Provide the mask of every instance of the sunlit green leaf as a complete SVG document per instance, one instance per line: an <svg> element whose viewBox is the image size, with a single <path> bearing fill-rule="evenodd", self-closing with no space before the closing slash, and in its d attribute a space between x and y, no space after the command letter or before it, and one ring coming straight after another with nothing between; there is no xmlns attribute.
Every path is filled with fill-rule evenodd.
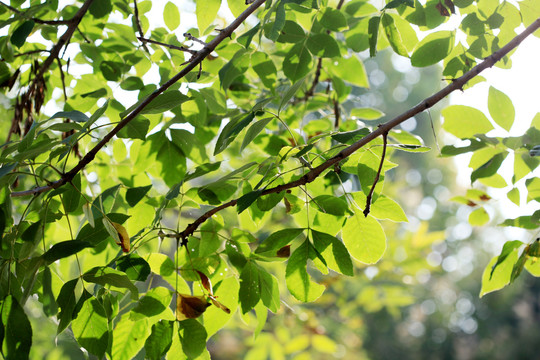
<svg viewBox="0 0 540 360"><path fill-rule="evenodd" d="M353 258L361 262L368 264L372 264L378 262L386 250L386 236L382 227L376 219L369 215L366 218L359 210L356 214L348 218L342 233L343 242Z"/></svg>

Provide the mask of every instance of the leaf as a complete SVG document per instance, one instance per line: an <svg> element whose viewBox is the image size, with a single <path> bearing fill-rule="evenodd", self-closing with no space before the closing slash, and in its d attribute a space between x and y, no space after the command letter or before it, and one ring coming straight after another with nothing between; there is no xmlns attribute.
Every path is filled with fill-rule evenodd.
<svg viewBox="0 0 540 360"><path fill-rule="evenodd" d="M130 280L125 273L111 268L103 267L95 267L85 273L82 277L85 281L95 283L104 286L108 285L113 286L119 288L124 288L130 290L132 299L135 300L138 298L138 290L135 286Z"/></svg>
<svg viewBox="0 0 540 360"><path fill-rule="evenodd" d="M183 94L179 91L173 90L169 90L171 91L166 91L158 96L149 103L139 114L160 114L164 112L182 104L190 99L189 97Z"/></svg>
<svg viewBox="0 0 540 360"><path fill-rule="evenodd" d="M150 336L146 339L144 347L145 349L145 355L148 359L153 360L161 360L162 356L170 349L172 343L173 327L173 321L166 321L162 320L152 325L151 332Z"/></svg>
<svg viewBox="0 0 540 360"><path fill-rule="evenodd" d="M286 269L286 280L287 286L291 294L297 299L304 302L312 302L321 296L326 287L311 280L306 268L308 259L311 259L309 248L312 246L307 238L291 255L288 261Z"/></svg>
<svg viewBox="0 0 540 360"><path fill-rule="evenodd" d="M5 359L20 359L22 360L29 359L29 355L32 344L32 328L24 309L12 295L7 295L0 304L0 313L2 325L1 334L3 335L2 344L2 353Z"/></svg>
<svg viewBox="0 0 540 360"><path fill-rule="evenodd" d="M343 30L347 28L347 20L344 14L340 10L329 7L327 7L323 12L321 17L319 21L322 26L331 31L339 31Z"/></svg>
<svg viewBox="0 0 540 360"><path fill-rule="evenodd" d="M255 116L255 115L252 111L246 115L242 117L237 117L237 120L232 120L224 127L217 140L216 145L214 151L214 156L220 153L225 150L228 146L245 127L251 123Z"/></svg>
<svg viewBox="0 0 540 360"><path fill-rule="evenodd" d="M352 261L348 251L343 243L335 237L328 234L312 230L313 244L315 248L325 260L330 269L348 276L353 276L354 273Z"/></svg>
<svg viewBox="0 0 540 360"><path fill-rule="evenodd" d="M240 146L240 151L243 151L245 147L251 143L257 136L260 132L264 130L268 124L268 123L274 119L273 117L267 117L252 124L246 132L246 133L243 139L241 147Z"/></svg>
<svg viewBox="0 0 540 360"><path fill-rule="evenodd" d="M255 307L261 298L261 291L259 270L256 264L252 261L248 261L245 266L244 266L240 275L240 280L239 299L242 309L242 313L246 313Z"/></svg>
<svg viewBox="0 0 540 360"><path fill-rule="evenodd" d="M62 287L56 301L61 310L57 317L59 321L57 330L57 334L61 333L70 323L72 320L73 313L76 305L76 301L75 288L78 282L78 277L65 283Z"/></svg>
<svg viewBox="0 0 540 360"><path fill-rule="evenodd" d="M469 223L473 226L482 226L486 224L489 220L489 216L485 209L483 208L480 208L476 209L470 213L468 219Z"/></svg>
<svg viewBox="0 0 540 360"><path fill-rule="evenodd" d="M130 360L134 358L144 345L145 339L149 336L151 332L146 319L135 321L130 320L127 316L123 316L117 324L112 332L113 336L111 354L112 352L112 359L119 360Z"/></svg>
<svg viewBox="0 0 540 360"><path fill-rule="evenodd" d="M368 31L369 39L369 45L370 57L374 57L376 55L379 27L381 17L379 16L374 16L369 19Z"/></svg>
<svg viewBox="0 0 540 360"><path fill-rule="evenodd" d="M54 245L42 255L44 260L49 264L53 263L57 260L73 255L88 247L92 247L92 244L85 241L75 240L71 240L67 241L61 242Z"/></svg>
<svg viewBox="0 0 540 360"><path fill-rule="evenodd" d="M184 354L190 359L194 359L198 357L205 350L207 337L207 333L203 325L197 321L193 319L188 319L184 321L181 321L178 325L179 328L178 333Z"/></svg>
<svg viewBox="0 0 540 360"><path fill-rule="evenodd" d="M134 207L148 192L152 187L152 185L148 185L146 186L129 188L126 192L125 198L129 206Z"/></svg>
<svg viewBox="0 0 540 360"><path fill-rule="evenodd" d="M219 300L220 304L229 309L229 313L213 302L215 306L212 306L207 309L204 315L205 321L205 329L209 337L225 326L232 317L239 305L238 294L239 296L239 286L238 277L232 276L217 282L214 288L214 297Z"/></svg>
<svg viewBox="0 0 540 360"><path fill-rule="evenodd" d="M55 113L52 117L45 121L47 121L58 118L65 118L78 122L82 123L83 122L87 122L90 118L83 113L79 111L74 110L72 111L64 111Z"/></svg>
<svg viewBox="0 0 540 360"><path fill-rule="evenodd" d="M461 105L452 105L442 110L442 114L444 118L443 129L461 139L470 138L474 137L477 134L485 134L494 128L493 126L484 114L480 111L472 107Z"/></svg>
<svg viewBox="0 0 540 360"><path fill-rule="evenodd" d="M176 314L176 320L181 321L188 319L192 319L196 318L200 316L206 311L207 307L211 305L207 300L205 296L194 296L177 293Z"/></svg>
<svg viewBox="0 0 540 360"><path fill-rule="evenodd" d="M335 39L331 36L327 34L311 34L308 38L306 44L307 47L312 54L313 55L318 57L327 58L337 57L341 56L339 46Z"/></svg>
<svg viewBox="0 0 540 360"><path fill-rule="evenodd" d="M406 214L398 203L384 195L380 195L374 203L372 203L371 208L370 214L375 218L380 220L384 219L396 222L407 222L408 220ZM365 201L361 203L365 204Z"/></svg>
<svg viewBox="0 0 540 360"><path fill-rule="evenodd" d="M74 212L78 208L81 197L81 177L79 173L73 177L72 181L66 184L67 189L62 195L62 202L66 213Z"/></svg>
<svg viewBox="0 0 540 360"><path fill-rule="evenodd" d="M262 254L270 252L274 252L287 245L305 230L297 228L293 228L291 229L286 229L280 230L272 234L261 243L255 251L258 254Z"/></svg>
<svg viewBox="0 0 540 360"><path fill-rule="evenodd" d="M283 95L280 103L278 113L283 109L285 108L288 103L298 91L303 84L306 78L302 78L290 86L287 90Z"/></svg>
<svg viewBox="0 0 540 360"><path fill-rule="evenodd" d="M271 311L276 314L279 309L281 304L280 301L279 287L277 279L272 275L263 269L259 268L260 284L260 294L262 303Z"/></svg>
<svg viewBox="0 0 540 360"><path fill-rule="evenodd" d="M205 31L212 23L216 17L221 4L221 0L196 0L196 14L198 27L201 34L203 34Z"/></svg>
<svg viewBox="0 0 540 360"><path fill-rule="evenodd" d="M507 152L503 152L497 154L485 163L478 168L473 171L471 175L471 183L480 178L486 178L496 174L508 153Z"/></svg>
<svg viewBox="0 0 540 360"><path fill-rule="evenodd" d="M27 38L31 33L34 27L35 23L33 20L27 20L17 27L13 33L12 34L10 39L12 44L19 48L25 44Z"/></svg>
<svg viewBox="0 0 540 360"><path fill-rule="evenodd" d="M77 340L78 343L90 353L100 358L104 355L108 345L109 340L108 323L106 313L103 307L97 299L93 297L91 297L84 302L76 318L73 320L72 325L73 334Z"/></svg>
<svg viewBox="0 0 540 360"><path fill-rule="evenodd" d="M325 213L337 216L343 216L349 212L348 205L344 199L336 197L329 195L321 195L314 198L310 201L310 205L315 208L324 213Z"/></svg>
<svg viewBox="0 0 540 360"><path fill-rule="evenodd" d="M125 79L120 83L120 87L124 90L129 91L141 90L144 86L144 84L141 78L134 76L130 76Z"/></svg>
<svg viewBox="0 0 540 360"><path fill-rule="evenodd" d="M243 212L246 209L254 202L258 199L261 193L262 193L263 189L259 189L259 190L252 191L244 195L238 199L237 204L237 213L239 214Z"/></svg>
<svg viewBox="0 0 540 360"><path fill-rule="evenodd" d="M513 124L515 119L515 110L511 100L507 95L492 86L490 86L488 98L488 106L489 112L494 121L505 130L509 131Z"/></svg>
<svg viewBox="0 0 540 360"><path fill-rule="evenodd" d="M346 223L342 231L343 242L353 258L366 264L373 264L379 261L386 249L386 237L383 229L377 220L370 215L366 217L359 211L353 216L348 218Z"/></svg>
<svg viewBox="0 0 540 360"><path fill-rule="evenodd" d="M121 246L123 252L129 252L131 244L130 243L130 239L126 229L120 224L113 222L109 223L113 226L117 233L117 235L119 240L120 241L116 243Z"/></svg>
<svg viewBox="0 0 540 360"><path fill-rule="evenodd" d="M104 17L109 14L112 10L112 7L111 0L94 0L90 6L89 11L95 18L100 18Z"/></svg>
<svg viewBox="0 0 540 360"><path fill-rule="evenodd" d="M482 287L480 293L480 297L482 297L486 294L500 289L507 285L510 281L511 276L514 264L515 264L518 258L518 254L515 245L511 245L507 247L509 250L504 258L499 262L499 257L493 257L488 265L487 265L482 277ZM503 255L502 251L501 255Z"/></svg>
<svg viewBox="0 0 540 360"><path fill-rule="evenodd" d="M137 116L129 122L115 135L119 138L137 139L145 140L150 126L150 121L144 117L140 116Z"/></svg>
<svg viewBox="0 0 540 360"><path fill-rule="evenodd" d="M408 57L408 53L407 50L403 44L402 37L394 22L394 18L385 12L382 16L382 23L385 34L393 50L399 55L406 57Z"/></svg>
<svg viewBox="0 0 540 360"><path fill-rule="evenodd" d="M180 22L180 14L176 5L169 1L165 4L163 12L163 18L164 22L168 29L172 31L174 30L179 26Z"/></svg>
<svg viewBox="0 0 540 360"><path fill-rule="evenodd" d="M313 65L312 62L312 57L310 53L306 47L301 43L298 43L293 46L286 55L283 61L282 68L285 75L288 78L292 81L297 81L304 77L311 69Z"/></svg>
<svg viewBox="0 0 540 360"><path fill-rule="evenodd" d="M130 280L139 281L146 281L147 278L151 271L150 264L149 266L148 262L135 253L132 253L121 257L116 261L116 265L119 270L125 273Z"/></svg>
<svg viewBox="0 0 540 360"><path fill-rule="evenodd" d="M426 37L419 42L415 48L411 57L411 64L416 67L424 67L435 64L447 57L451 52L454 46L455 38L454 32L448 31L439 31L427 35Z"/></svg>
<svg viewBox="0 0 540 360"><path fill-rule="evenodd" d="M41 301L43 305L43 309L44 313L48 316L55 316L58 312L58 306L54 297L52 286L52 277L50 269L47 265L42 272L42 289L43 293L42 296Z"/></svg>

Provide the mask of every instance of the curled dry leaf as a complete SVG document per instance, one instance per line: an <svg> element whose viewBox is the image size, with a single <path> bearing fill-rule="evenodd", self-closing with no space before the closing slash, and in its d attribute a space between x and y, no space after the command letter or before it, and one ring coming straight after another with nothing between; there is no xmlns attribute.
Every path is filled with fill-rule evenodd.
<svg viewBox="0 0 540 360"><path fill-rule="evenodd" d="M231 312L231 310L227 307L218 301L217 301L215 297L211 295L212 296L209 296L210 299L214 305L222 310L228 314L232 313Z"/></svg>
<svg viewBox="0 0 540 360"><path fill-rule="evenodd" d="M203 273L197 270L196 271L201 279L201 283L205 289L209 292L210 295L213 295L213 291L211 282L209 278Z"/></svg>
<svg viewBox="0 0 540 360"><path fill-rule="evenodd" d="M439 3L435 6L436 8L439 12L441 16L444 16L449 17L450 15L450 13L439 0Z"/></svg>
<svg viewBox="0 0 540 360"><path fill-rule="evenodd" d="M200 316L211 304L207 302L206 296L194 296L177 293L177 302L176 317L178 321L196 318Z"/></svg>
<svg viewBox="0 0 540 360"><path fill-rule="evenodd" d="M121 246L123 252L127 252L126 253L130 251L130 239L126 229L120 224L113 222L110 223L113 225L117 232L120 240L120 243L117 244Z"/></svg>

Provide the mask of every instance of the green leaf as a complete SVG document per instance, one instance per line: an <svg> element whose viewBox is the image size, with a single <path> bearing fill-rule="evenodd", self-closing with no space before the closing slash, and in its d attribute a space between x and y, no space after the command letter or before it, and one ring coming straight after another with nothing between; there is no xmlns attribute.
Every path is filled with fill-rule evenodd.
<svg viewBox="0 0 540 360"><path fill-rule="evenodd" d="M94 0L90 6L89 11L95 18L100 18L104 17L109 14L112 10L112 7L111 0Z"/></svg>
<svg viewBox="0 0 540 360"><path fill-rule="evenodd" d="M67 189L69 189L62 194L62 202L66 213L74 212L78 208L81 197L81 177L79 173L74 176L74 177L70 183L66 184Z"/></svg>
<svg viewBox="0 0 540 360"><path fill-rule="evenodd" d="M486 224L489 220L489 216L485 209L483 208L480 208L476 209L470 213L468 219L469 223L473 226L482 226Z"/></svg>
<svg viewBox="0 0 540 360"><path fill-rule="evenodd" d="M304 229L296 228L292 228L290 229L286 229L280 230L272 234L261 243L255 251L256 254L272 253L271 257L272 256L276 256L275 252L281 248L287 245L299 235L304 231Z"/></svg>
<svg viewBox="0 0 540 360"><path fill-rule="evenodd" d="M13 33L12 32L11 39L10 39L12 44L19 48L24 45L28 36L30 35L34 27L35 23L33 20L27 20L17 27Z"/></svg>
<svg viewBox="0 0 540 360"><path fill-rule="evenodd" d="M237 204L237 213L239 214L249 207L252 203L256 201L259 197L263 190L264 189L260 189L258 190L252 191L244 195L238 199Z"/></svg>
<svg viewBox="0 0 540 360"><path fill-rule="evenodd" d="M41 239L43 231L42 232L43 228L41 222L37 222L32 224L21 234L21 239L25 242L31 243L35 243Z"/></svg>
<svg viewBox="0 0 540 360"><path fill-rule="evenodd" d="M181 181L187 170L186 159L180 148L174 143L166 140L162 145L157 154L156 158L161 165L161 171L162 178L168 186L172 186Z"/></svg>
<svg viewBox="0 0 540 360"><path fill-rule="evenodd" d="M144 197L152 187L152 185L148 185L146 186L137 187L129 188L126 192L126 196L125 194L126 202L130 205L128 206L134 207L140 200L144 198Z"/></svg>
<svg viewBox="0 0 540 360"><path fill-rule="evenodd" d="M146 281L147 278L151 271L150 266L147 261L142 258L138 255L134 253L130 253L122 257L116 261L116 265L119 270L125 273L130 280L139 281Z"/></svg>
<svg viewBox="0 0 540 360"><path fill-rule="evenodd" d="M64 111L55 113L52 117L45 121L47 121L58 118L66 118L72 120L76 122L86 122L90 119L85 114L79 111L74 110L72 111Z"/></svg>
<svg viewBox="0 0 540 360"><path fill-rule="evenodd" d="M61 310L57 317L59 321L59 324L57 330L57 334L61 333L70 323L72 320L74 310L76 305L76 301L75 288L78 282L78 277L65 283L62 287L56 301Z"/></svg>
<svg viewBox="0 0 540 360"><path fill-rule="evenodd" d="M482 278L482 287L480 293L480 298L486 294L500 289L507 285L510 281L513 268L518 259L517 244L514 240L513 242L506 243L500 256L495 256L485 268ZM504 255L503 259L499 262L499 257Z"/></svg>
<svg viewBox="0 0 540 360"><path fill-rule="evenodd" d="M349 212L348 205L344 199L329 195L321 195L314 198L310 201L310 205L315 208L325 213L337 216L343 216Z"/></svg>
<svg viewBox="0 0 540 360"><path fill-rule="evenodd" d="M376 200L371 206L370 213L374 218L381 220L388 220L396 222L407 222L408 220L406 214L398 203L384 195L380 195ZM365 201L361 203L365 204Z"/></svg>
<svg viewBox="0 0 540 360"><path fill-rule="evenodd" d="M331 31L340 31L345 29L348 27L346 18L344 14L340 10L329 7L327 7L323 12L321 17L319 21L322 26Z"/></svg>
<svg viewBox="0 0 540 360"><path fill-rule="evenodd" d="M228 146L245 127L249 125L256 115L252 111L246 115L242 117L238 117L232 120L224 127L217 140L216 145L214 151L214 156L220 153L225 150Z"/></svg>
<svg viewBox="0 0 540 360"><path fill-rule="evenodd" d="M190 359L194 359L201 355L205 349L207 337L207 333L203 325L194 319L187 319L178 323L179 328L178 333L184 354Z"/></svg>
<svg viewBox="0 0 540 360"><path fill-rule="evenodd" d="M297 23L290 20L286 20L284 25L276 41L283 43L298 43L306 39L306 35L304 29ZM270 30L274 23L269 23L264 29L266 34L266 29Z"/></svg>
<svg viewBox="0 0 540 360"><path fill-rule="evenodd" d="M298 91L303 84L305 80L305 78L303 78L291 85L283 95L280 103L278 113L283 109L285 108L288 103Z"/></svg>
<svg viewBox="0 0 540 360"><path fill-rule="evenodd" d="M408 57L408 52L403 43L402 37L394 22L394 18L385 12L382 16L382 23L385 34L393 50L399 55L406 57Z"/></svg>
<svg viewBox="0 0 540 360"><path fill-rule="evenodd" d="M44 313L48 316L55 316L58 312L58 306L54 297L52 286L52 277L50 269L47 265L42 272L42 289L43 293L41 299L43 305L43 309Z"/></svg>
<svg viewBox="0 0 540 360"><path fill-rule="evenodd" d="M61 242L54 245L42 255L44 260L49 264L53 263L57 260L73 255L88 247L92 247L92 244L85 241L75 240L71 240L67 241Z"/></svg>
<svg viewBox="0 0 540 360"><path fill-rule="evenodd" d="M349 253L343 243L335 237L328 234L312 230L313 244L315 248L325 260L328 267L333 270L348 276L353 276L354 273L352 261Z"/></svg>
<svg viewBox="0 0 540 360"><path fill-rule="evenodd" d="M365 68L363 63L359 60L357 56L354 55L348 58L341 57L337 59L330 60L334 63L338 63L334 67L330 68L331 72L336 76L337 76L344 81L360 87L369 88L369 83Z"/></svg>
<svg viewBox="0 0 540 360"><path fill-rule="evenodd" d="M507 152L503 152L495 155L488 161L472 172L471 177L471 183L480 178L486 178L496 174L508 153Z"/></svg>
<svg viewBox="0 0 540 360"><path fill-rule="evenodd" d="M280 309L280 300L279 287L277 279L266 271L260 268L259 274L260 278L260 296L263 304L271 311L275 313Z"/></svg>
<svg viewBox="0 0 540 360"><path fill-rule="evenodd" d="M285 76L294 82L299 80L305 76L311 69L313 65L312 62L312 57L306 46L302 43L298 43L293 46L285 56L282 66Z"/></svg>
<svg viewBox="0 0 540 360"><path fill-rule="evenodd" d="M221 88L227 91L236 78L243 76L249 67L250 59L245 49L240 49L242 50L237 51L232 58L226 65L222 66L218 73L221 84Z"/></svg>
<svg viewBox="0 0 540 360"><path fill-rule="evenodd" d="M129 318L124 316L120 320L116 325L112 333L113 334L112 349L112 358L116 360L129 360L133 359L144 345L145 339L150 335L151 331L148 325L148 321L145 319L134 321L130 320Z"/></svg>
<svg viewBox="0 0 540 360"><path fill-rule="evenodd" d="M138 298L138 290L125 273L111 268L103 267L94 267L94 268L86 272L82 277L85 281L98 284L104 286L108 285L113 286L119 288L124 288L130 290L132 299L135 300Z"/></svg>
<svg viewBox="0 0 540 360"><path fill-rule="evenodd" d="M531 216L519 216L519 217L512 219L505 219L501 224L500 222L499 226L509 226L518 227L531 230L537 229L539 226L538 222L534 221L533 220Z"/></svg>
<svg viewBox="0 0 540 360"><path fill-rule="evenodd" d="M8 295L1 303L0 308L0 312L2 324L2 353L5 359L19 359L24 360L29 358L30 349L32 345L32 328L24 309L12 295Z"/></svg>
<svg viewBox="0 0 540 360"><path fill-rule="evenodd" d="M90 353L95 355L100 358L104 355L107 348L109 340L108 323L107 316L105 310L99 301L95 298L91 297L84 302L76 318L73 320L72 325L73 334L77 340L78 343Z"/></svg>
<svg viewBox="0 0 540 360"><path fill-rule="evenodd" d="M246 133L242 142L242 144L240 150L241 151L254 140L261 131L265 129L269 122L273 120L275 118L271 117L267 117L252 124L246 132Z"/></svg>
<svg viewBox="0 0 540 360"><path fill-rule="evenodd" d="M441 113L444 118L443 129L455 136L462 139L474 137L477 134L485 134L494 128L493 126L487 118L481 111L471 107L462 105L453 105L443 109Z"/></svg>
<svg viewBox="0 0 540 360"><path fill-rule="evenodd" d="M229 320L233 317L236 310L239 305L239 282L237 277L233 276L224 279L214 285L214 295L221 304L227 307L230 310L230 314L215 306L211 306L204 312L205 328L209 337L210 337L227 324Z"/></svg>
<svg viewBox="0 0 540 360"><path fill-rule="evenodd" d="M353 216L348 218L346 223L342 231L343 242L353 258L366 264L373 264L379 261L386 249L386 237L383 228L375 218L370 215L366 217L359 211Z"/></svg>
<svg viewBox="0 0 540 360"><path fill-rule="evenodd" d="M160 114L164 112L182 104L190 99L189 97L183 94L179 91L173 90L169 90L171 91L166 91L158 96L147 105L141 112L141 114Z"/></svg>
<svg viewBox="0 0 540 360"><path fill-rule="evenodd" d="M180 14L178 10L178 7L173 3L169 1L165 4L163 14L163 19L165 24L169 30L173 31L174 30L179 26L180 22Z"/></svg>
<svg viewBox="0 0 540 360"><path fill-rule="evenodd" d="M161 320L152 326L150 336L147 338L144 346L145 350L145 355L148 359L153 360L161 360L162 356L170 349L172 343L173 327L174 321L167 321Z"/></svg>
<svg viewBox="0 0 540 360"><path fill-rule="evenodd" d="M511 100L507 95L492 86L490 86L488 98L488 108L491 116L495 122L505 130L509 131L512 126L514 122L515 116L515 110Z"/></svg>
<svg viewBox="0 0 540 360"><path fill-rule="evenodd" d="M120 87L124 90L129 91L141 90L144 86L144 84L141 78L134 76L130 76L125 79L120 83Z"/></svg>
<svg viewBox="0 0 540 360"><path fill-rule="evenodd" d="M256 264L252 261L248 261L243 268L240 277L239 299L242 309L242 313L246 313L255 307L261 298L261 287L260 280L259 269Z"/></svg>
<svg viewBox="0 0 540 360"><path fill-rule="evenodd" d="M315 56L324 58L328 58L337 57L341 56L339 46L335 39L331 36L327 34L311 34L308 38L306 43L307 47L311 53Z"/></svg>
<svg viewBox="0 0 540 360"><path fill-rule="evenodd" d="M374 57L376 55L379 27L380 22L381 18L380 16L374 16L369 19L368 31L369 37L369 43L370 57Z"/></svg>
<svg viewBox="0 0 540 360"><path fill-rule="evenodd" d="M308 260L312 258L310 249L311 245L307 238L291 255L288 261L286 269L286 280L287 286L291 294L297 299L304 302L310 302L314 301L321 296L326 287L311 280L306 268Z"/></svg>
<svg viewBox="0 0 540 360"><path fill-rule="evenodd" d="M196 0L196 14L198 27L201 34L203 34L208 27L213 22L216 17L221 4L221 0Z"/></svg>
<svg viewBox="0 0 540 360"><path fill-rule="evenodd" d="M427 35L427 36L418 43L411 57L411 64L416 67L424 67L435 64L447 57L451 52L454 46L455 38L454 32L448 31L439 31Z"/></svg>

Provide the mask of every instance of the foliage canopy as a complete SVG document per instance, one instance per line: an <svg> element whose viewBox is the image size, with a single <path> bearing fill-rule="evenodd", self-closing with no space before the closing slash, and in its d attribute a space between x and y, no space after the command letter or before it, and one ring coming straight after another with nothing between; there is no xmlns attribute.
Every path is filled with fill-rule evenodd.
<svg viewBox="0 0 540 360"><path fill-rule="evenodd" d="M283 301L315 302L324 293L333 272L352 277L365 265L380 262L407 216L395 200L388 171L399 165L399 152L429 152L422 139L396 126L438 103L454 90L465 90L484 79L477 74L491 66L511 68L511 52L540 26L540 1L526 0L514 4L495 0L391 1L379 7L362 0L256 0L247 5L239 0L196 0L194 9L197 25L182 34L178 31L185 9L175 2L167 2L159 22L150 16L152 1L86 0L59 7L58 0L11 0L9 5L0 2L0 83L2 87L2 116L12 122L2 124L6 138L0 153L0 250L1 352L6 359L28 359L33 332L24 306L36 296L46 317L57 318L57 335L69 330L83 349L99 358L128 359L144 353L149 359L209 358L205 342L235 316L256 318L255 334L261 331L269 312L280 313ZM521 192L526 191L527 202L540 199L540 180L530 175L538 164L534 146L540 143L540 114L532 120L530 129L521 136L487 136L494 128L508 133L514 124L515 110L509 96L491 86L488 98L489 117L478 109L456 104L442 109L443 129L468 145L445 145L439 152L445 158L471 152L471 184L482 184L453 200L475 208L468 221L478 227L490 221L484 206L491 200L486 189L508 186L498 169L512 157L514 165L508 199L519 205ZM402 114L384 122L384 113L360 99L370 86L363 60L386 48L420 68L442 63L447 86ZM483 277L481 295L503 288L525 270L540 276L540 243L511 239L487 267ZM398 286L385 286L362 295L388 299L386 306L410 305L410 296ZM408 241L418 257L440 236L424 230ZM503 221L500 225L536 229L540 220L539 212ZM222 18L222 8L227 6L234 18ZM318 334L318 346L328 340Z"/></svg>

